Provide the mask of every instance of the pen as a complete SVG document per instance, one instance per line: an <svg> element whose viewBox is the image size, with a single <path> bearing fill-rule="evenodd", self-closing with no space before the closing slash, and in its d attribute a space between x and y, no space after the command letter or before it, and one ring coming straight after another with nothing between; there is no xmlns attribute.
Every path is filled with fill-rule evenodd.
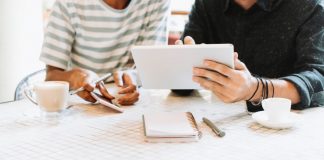
<svg viewBox="0 0 324 160"><path fill-rule="evenodd" d="M109 73L105 75L96 80L95 79L92 83L91 81L91 84L95 84L99 83L99 82L104 80L111 76L113 74ZM71 96L72 95L73 95L84 90L84 87L81 87L75 90L73 90L69 92Z"/></svg>
<svg viewBox="0 0 324 160"><path fill-rule="evenodd" d="M225 132L221 131L220 129L216 127L214 123L213 123L208 119L204 117L203 118L203 122L207 124L207 126L209 126L213 131L214 132L215 132L217 136L222 137L226 136L225 135Z"/></svg>

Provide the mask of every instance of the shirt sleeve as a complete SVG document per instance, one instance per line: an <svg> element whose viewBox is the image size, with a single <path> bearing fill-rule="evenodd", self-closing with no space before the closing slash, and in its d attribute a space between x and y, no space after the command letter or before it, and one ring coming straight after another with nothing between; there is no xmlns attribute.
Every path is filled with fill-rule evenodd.
<svg viewBox="0 0 324 160"><path fill-rule="evenodd" d="M305 23L301 26L300 31L296 38L296 44L297 60L294 65L296 73L282 78L283 79L292 82L296 87L299 93L301 98L301 102L293 106L293 109L303 109L309 107L314 107L324 105L324 20L324 11L322 6L318 5Z"/></svg>
<svg viewBox="0 0 324 160"><path fill-rule="evenodd" d="M71 50L74 39L75 32L71 22L68 10L63 1L64 0L57 0L54 5L52 11L50 15L48 24L45 30L45 35L40 57L40 60L46 64L52 66L67 70L69 66Z"/></svg>
<svg viewBox="0 0 324 160"><path fill-rule="evenodd" d="M139 36L137 44L142 45L166 45L167 43L167 38L168 32L167 28L168 22L168 18L171 14L170 9L170 0L158 0L158 2L154 6L151 11L148 21L145 25L145 31Z"/></svg>

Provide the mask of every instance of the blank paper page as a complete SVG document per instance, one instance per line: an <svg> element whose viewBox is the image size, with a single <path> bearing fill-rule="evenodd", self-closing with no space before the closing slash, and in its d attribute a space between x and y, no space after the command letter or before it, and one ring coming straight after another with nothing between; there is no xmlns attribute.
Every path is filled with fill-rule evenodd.
<svg viewBox="0 0 324 160"><path fill-rule="evenodd" d="M144 114L144 118L146 131L147 136L154 137L175 137L182 136L180 137L187 136L192 136L196 135L196 132L191 125L188 119L187 114L188 113L182 112L160 112L158 113L148 113Z"/></svg>

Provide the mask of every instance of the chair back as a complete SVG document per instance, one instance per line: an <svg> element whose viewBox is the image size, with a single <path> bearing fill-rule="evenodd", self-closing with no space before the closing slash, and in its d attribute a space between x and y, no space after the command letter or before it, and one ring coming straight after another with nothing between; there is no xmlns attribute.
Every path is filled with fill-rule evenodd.
<svg viewBox="0 0 324 160"><path fill-rule="evenodd" d="M19 83L16 88L15 93L14 99L15 101L20 100L25 98L24 93L25 88L36 82L40 81L44 81L45 79L46 73L46 69L42 69L32 73L23 78Z"/></svg>

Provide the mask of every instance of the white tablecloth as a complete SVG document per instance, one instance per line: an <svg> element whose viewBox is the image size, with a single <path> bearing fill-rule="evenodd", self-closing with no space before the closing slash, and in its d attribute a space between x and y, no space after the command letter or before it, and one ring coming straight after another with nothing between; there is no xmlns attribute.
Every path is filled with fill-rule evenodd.
<svg viewBox="0 0 324 160"><path fill-rule="evenodd" d="M141 99L135 106L123 107L127 110L123 113L117 113L103 106L80 103L78 99L72 98L71 102L77 105L65 111L62 121L57 125L49 125L41 121L38 115L38 107L25 100L0 105L0 160L19 159L69 159L128 159L171 160L185 159L218 160L266 159L319 160L324 160L324 108L315 108L302 111L295 126L291 129L281 130L268 129L257 124L246 111L245 103L224 104L219 101L207 91L200 91L189 97L179 97L174 95L167 90L141 90ZM143 137L142 113L155 111L171 112L178 111L191 111L194 115L203 134L202 139L194 143L145 143ZM217 137L200 119L205 115L226 132L226 136L222 138Z"/></svg>

